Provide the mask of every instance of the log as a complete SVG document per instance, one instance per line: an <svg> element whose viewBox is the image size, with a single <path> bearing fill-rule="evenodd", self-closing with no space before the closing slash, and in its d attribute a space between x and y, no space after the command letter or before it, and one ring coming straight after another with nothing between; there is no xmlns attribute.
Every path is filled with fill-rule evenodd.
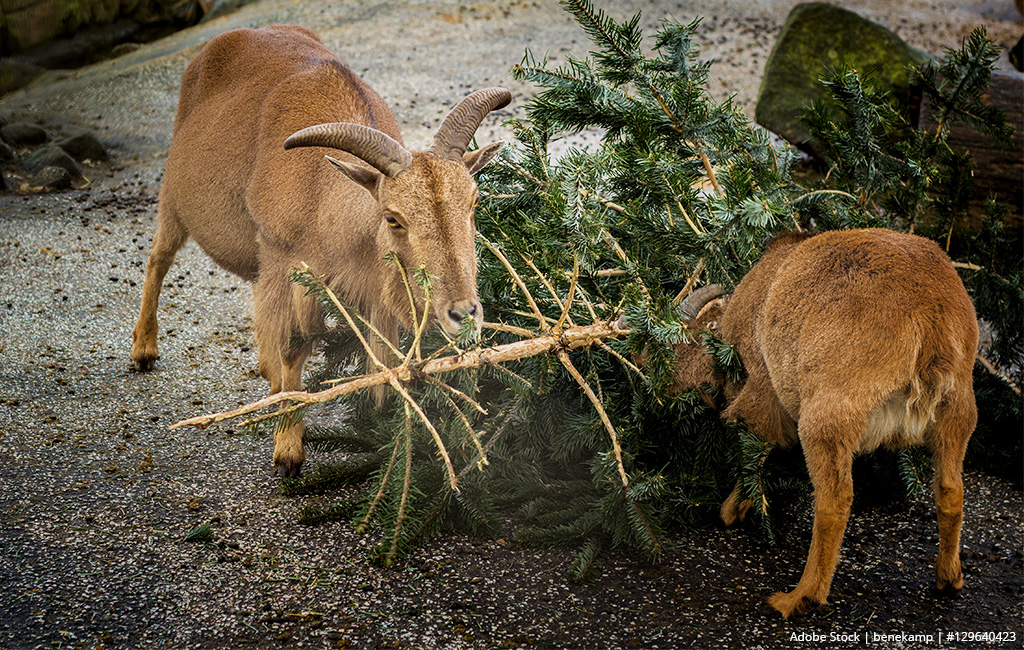
<svg viewBox="0 0 1024 650"><path fill-rule="evenodd" d="M976 192L969 209L969 225L974 229L980 225L983 204L990 193L1010 206L1010 213L1005 224L1015 237L1020 238L1024 224L1024 144L1024 75L1013 71L995 70L993 74L989 89L982 97L984 103L996 107L1004 113L1008 122L1015 132L1010 142L1001 142L978 132L963 124L955 124L949 130L949 143L955 148L962 148L970 151L977 166L974 177ZM922 103L918 127L933 132L937 126L934 111L925 98Z"/></svg>

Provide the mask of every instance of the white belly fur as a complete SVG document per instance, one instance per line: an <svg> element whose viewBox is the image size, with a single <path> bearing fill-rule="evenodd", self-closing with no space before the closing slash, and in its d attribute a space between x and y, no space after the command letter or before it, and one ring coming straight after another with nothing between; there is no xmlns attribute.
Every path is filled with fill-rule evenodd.
<svg viewBox="0 0 1024 650"><path fill-rule="evenodd" d="M910 389L896 393L873 409L869 414L867 423L862 433L857 451L861 453L868 453L880 447L893 448L901 448L924 443L925 430L934 418L935 410L944 391L938 390L922 390L919 382L914 382Z"/></svg>

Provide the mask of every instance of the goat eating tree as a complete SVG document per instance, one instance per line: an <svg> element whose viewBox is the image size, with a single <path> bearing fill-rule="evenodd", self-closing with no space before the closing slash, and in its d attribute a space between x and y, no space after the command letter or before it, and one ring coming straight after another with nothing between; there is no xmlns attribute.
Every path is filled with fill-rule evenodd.
<svg viewBox="0 0 1024 650"><path fill-rule="evenodd" d="M391 252L404 269L424 268L432 279L432 313L443 330L454 335L465 318L474 318L479 329L484 314L477 295L474 216L478 188L472 176L490 162L504 143L496 142L469 153L465 152L485 114L509 104L510 92L502 88L485 88L466 97L443 119L428 150L411 152L404 147L396 119L383 100L307 29L291 25L229 31L214 38L195 56L185 71L158 207L158 226L147 266L139 317L134 328L131 356L137 370L148 370L157 358L157 308L161 284L178 251L190 236L219 266L253 283L254 319L260 374L270 382L270 393L302 389L301 371L311 349L291 344L294 336L304 338L324 324L318 305L289 280L291 271L304 262L369 319L369 323L393 344L400 325L412 326L413 314L401 269L384 260ZM274 465L282 476L296 476L304 460L302 420L280 426L275 437ZM387 360L385 342L376 342L377 357ZM414 295L417 311L426 307L423 293Z"/></svg>
<svg viewBox="0 0 1024 650"><path fill-rule="evenodd" d="M793 233L777 237L730 297L717 285L704 286L680 305L692 332L711 331L737 348L747 375L736 383L720 376L701 342L690 340L674 345L672 392L684 392L708 383L722 389L729 406L721 414L728 421L742 421L761 439L785 448L801 445L814 490L813 532L804 571L793 592L773 594L768 603L785 617L827 599L853 499L852 462L854 454L923 443L932 450L940 549L935 564L937 589L953 593L963 586L959 553L963 506L962 464L977 418L972 373L978 346L978 327L973 305L947 255L932 240L880 228L816 234ZM743 519L753 504L741 498L738 485L722 506L720 515L727 526Z"/></svg>

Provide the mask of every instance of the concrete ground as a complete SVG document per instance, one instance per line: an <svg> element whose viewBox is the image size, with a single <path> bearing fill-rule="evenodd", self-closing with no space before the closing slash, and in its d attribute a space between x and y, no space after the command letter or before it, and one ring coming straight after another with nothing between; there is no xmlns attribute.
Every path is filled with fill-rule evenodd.
<svg viewBox="0 0 1024 650"><path fill-rule="evenodd" d="M956 601L937 600L930 592L935 511L925 497L903 512L869 512L852 524L830 607L807 619L785 622L765 616L758 599L796 580L808 539L798 536L784 550L758 547L745 532L710 530L680 534L658 567L627 559L612 562L595 584L571 584L565 577L567 558L493 542L450 539L416 553L407 566L386 572L368 563L364 549L371 543L343 523L312 530L294 523L297 510L314 501L281 497L270 464L270 441L226 427L200 431L167 431L173 421L254 400L267 390L258 377L247 304L252 292L189 245L171 271L161 306L161 362L152 374L130 373L128 353L182 72L190 57L212 35L234 27L296 22L312 28L390 103L412 148L424 146L446 110L474 88L503 84L513 89L514 103L486 119L480 141L507 135L500 122L517 115L532 90L506 76L527 50L552 59L585 55L589 42L553 0L459 2L261 0L233 14L142 47L133 53L0 99L0 115L38 122L57 132L74 126L94 129L111 151L113 163L86 170L92 184L84 190L41 196L0 195L0 648L86 647L90 648L387 647L441 648L790 647L793 633L856 633L943 630L1021 633L1021 493L983 474L969 474L964 539L968 592ZM731 96L751 116L763 65L793 0L671 2L631 0L601 3L618 19L642 10L647 34L667 15L684 22L703 15L703 55L720 61L712 70L713 92ZM979 24L1007 48L1021 35L1020 17L1009 0L852 0L842 4L888 27L916 47L941 54ZM181 539L200 522L214 524L214 544L186 544ZM872 647L921 647L896 640Z"/></svg>

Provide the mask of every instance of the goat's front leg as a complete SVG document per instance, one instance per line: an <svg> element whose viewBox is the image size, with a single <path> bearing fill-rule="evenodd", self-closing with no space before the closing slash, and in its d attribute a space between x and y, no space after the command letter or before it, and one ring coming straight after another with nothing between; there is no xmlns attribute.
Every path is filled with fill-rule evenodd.
<svg viewBox="0 0 1024 650"><path fill-rule="evenodd" d="M296 411L282 416L275 430L273 463L281 477L293 477L299 474L305 459L303 439L305 426L303 419ZM307 350L289 350L282 355L281 366L282 391L302 390L301 374L303 366L308 354Z"/></svg>
<svg viewBox="0 0 1024 650"><path fill-rule="evenodd" d="M788 593L779 592L770 597L768 603L786 618L803 610L808 604L822 604L826 602L853 500L852 462L853 454L862 426L847 419L830 418L825 411L816 413L809 408L800 423L800 436L814 491L814 517L812 538L803 574L795 589Z"/></svg>
<svg viewBox="0 0 1024 650"><path fill-rule="evenodd" d="M286 273L273 273L267 270L254 287L254 325L259 353L259 373L270 382L270 394L286 391L302 390L302 368L311 351L305 346L293 346L291 339L294 333L299 333L309 328L302 326L305 304L295 302L301 299L300 288L288 282ZM300 415L293 412L282 416L275 430L273 464L282 477L297 477L305 458L303 439L305 425Z"/></svg>
<svg viewBox="0 0 1024 650"><path fill-rule="evenodd" d="M748 499L741 500L739 494L740 486L738 481L735 487L725 501L721 504L720 516L725 526L730 527L737 523L743 522L750 510L754 505L752 501Z"/></svg>

